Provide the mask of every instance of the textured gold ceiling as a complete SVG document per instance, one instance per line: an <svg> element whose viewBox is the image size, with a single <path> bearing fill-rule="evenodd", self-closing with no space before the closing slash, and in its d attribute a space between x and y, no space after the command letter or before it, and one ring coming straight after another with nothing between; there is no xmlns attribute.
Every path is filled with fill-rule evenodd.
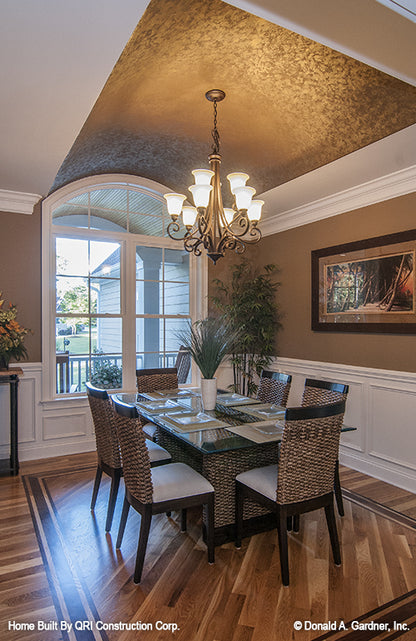
<svg viewBox="0 0 416 641"><path fill-rule="evenodd" d="M100 173L131 173L155 180L173 190L185 192L192 180L191 168L208 166L207 157L211 148L212 106L204 97L207 89L222 88L228 96L218 107L223 176L232 171L246 171L258 194L352 152L416 122L416 88L317 43L218 0L152 0L112 72L85 124L56 176L52 191L75 179Z"/></svg>

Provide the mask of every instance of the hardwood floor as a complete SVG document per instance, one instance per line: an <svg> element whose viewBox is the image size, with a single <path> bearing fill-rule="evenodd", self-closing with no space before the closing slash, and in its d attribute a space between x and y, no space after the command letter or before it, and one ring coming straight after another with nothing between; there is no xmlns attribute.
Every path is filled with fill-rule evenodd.
<svg viewBox="0 0 416 641"><path fill-rule="evenodd" d="M346 468L341 468L341 482L344 489L345 517L336 519L341 540L342 566L336 568L332 561L324 515L317 512L302 517L300 532L290 534L289 553L291 586L285 589L281 583L276 530L244 539L241 551L229 544L216 548L216 565L208 566L205 546L200 537L200 511L190 511L188 533L181 533L179 515L159 515L153 519L142 583L137 587L132 581L139 522L138 514L130 513L121 551L114 550L122 502L122 486L118 499L112 532L105 535L104 528L109 486L107 479L103 479L94 515L89 511L94 475L95 455L90 453L22 464L20 477L0 478L0 540L1 544L0 611L1 616L0 639L17 641L82 640L98 639L128 641L135 639L195 641L280 641L321 639L354 641L402 639L416 641L416 496ZM294 629L295 621L337 625L344 621L346 630ZM409 627L404 630L370 630L371 621L386 623L396 621ZM135 624L139 630L99 630L99 621L111 624ZM61 621L93 628L67 631L58 629ZM348 623L355 620L367 630L352 630ZM21 629L24 624L34 624L35 630ZM8 629L10 623L19 626L20 630ZM37 630L38 620L47 629Z"/></svg>

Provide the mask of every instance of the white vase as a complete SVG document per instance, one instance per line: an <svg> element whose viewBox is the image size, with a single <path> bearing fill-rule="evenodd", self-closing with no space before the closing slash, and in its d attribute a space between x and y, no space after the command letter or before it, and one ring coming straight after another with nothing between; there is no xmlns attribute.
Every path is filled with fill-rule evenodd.
<svg viewBox="0 0 416 641"><path fill-rule="evenodd" d="M209 379L201 378L201 393L203 406L204 410L213 410L216 404L217 390L217 378Z"/></svg>

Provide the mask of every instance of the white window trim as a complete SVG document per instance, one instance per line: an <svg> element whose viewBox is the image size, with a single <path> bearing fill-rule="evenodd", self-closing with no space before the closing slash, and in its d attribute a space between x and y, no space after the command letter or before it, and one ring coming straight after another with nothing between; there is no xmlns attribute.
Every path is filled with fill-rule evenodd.
<svg viewBox="0 0 416 641"><path fill-rule="evenodd" d="M53 238L57 235L86 237L86 229L52 226L52 212L59 205L74 197L97 187L117 188L121 186L132 187L143 193L149 193L162 201L163 195L169 191L165 186L147 179L125 174L106 174L81 179L63 187L44 199L42 206L42 383L42 404L52 401L67 402L73 399L77 400L86 394L56 395L55 336L55 263ZM190 316L193 321L206 316L208 308L208 264L206 255L197 257L190 253ZM154 238L122 232L111 232L98 230L93 233L97 239L122 241L125 245L128 239L139 245L155 246ZM136 350L124 349L126 338L133 331L123 323L123 351L125 355L124 366L129 373L127 376L128 392L135 388L135 356ZM127 254L130 244L124 253L125 259L120 269L124 271L126 291L135 287L135 275L126 269ZM180 244L176 241L163 237L157 237L157 246L175 249L180 248ZM193 365L192 370L192 385L199 385L199 373ZM121 299L121 311L126 312L126 301L122 290ZM132 323L135 315L130 314Z"/></svg>

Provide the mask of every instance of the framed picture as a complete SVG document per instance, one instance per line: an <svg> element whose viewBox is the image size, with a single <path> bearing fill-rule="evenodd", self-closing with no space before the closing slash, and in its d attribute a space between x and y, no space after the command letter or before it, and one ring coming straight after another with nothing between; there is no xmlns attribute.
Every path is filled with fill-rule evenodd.
<svg viewBox="0 0 416 641"><path fill-rule="evenodd" d="M402 333L411 334L416 332L416 308L414 271L416 248L416 229L312 251L312 331Z"/></svg>

